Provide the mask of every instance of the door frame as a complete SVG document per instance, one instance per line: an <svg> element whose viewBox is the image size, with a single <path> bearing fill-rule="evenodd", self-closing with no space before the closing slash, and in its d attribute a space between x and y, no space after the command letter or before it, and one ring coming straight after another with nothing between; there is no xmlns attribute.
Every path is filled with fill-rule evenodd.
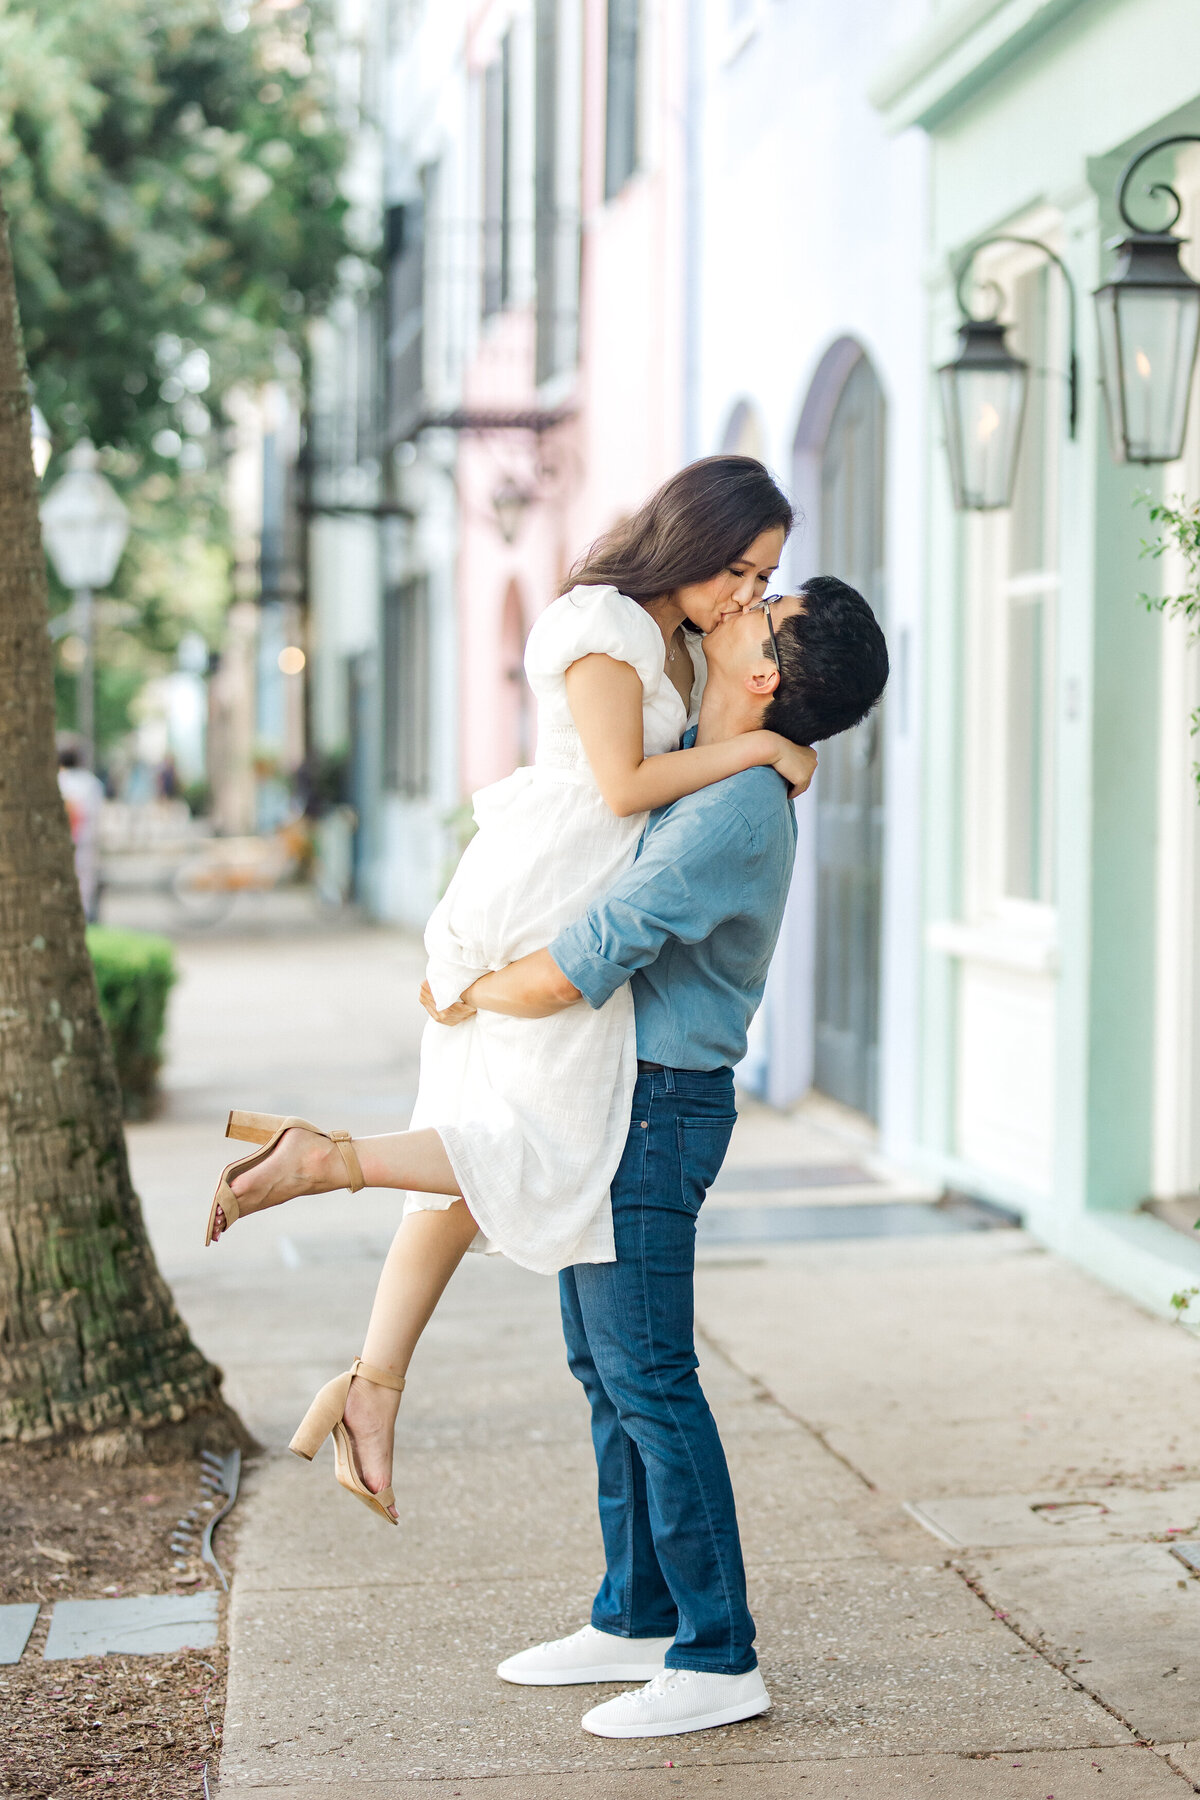
<svg viewBox="0 0 1200 1800"><path fill-rule="evenodd" d="M768 988L766 1081L763 1095L771 1106L789 1107L812 1088L815 1063L815 1014L818 937L816 839L818 771L811 794L812 804L798 806L796 866ZM792 442L792 488L799 522L786 548L784 568L787 588L794 589L822 569L821 506L823 460L835 412L849 377L860 361L868 360L878 383L878 367L861 341L847 335L835 339L822 353L810 382Z"/></svg>

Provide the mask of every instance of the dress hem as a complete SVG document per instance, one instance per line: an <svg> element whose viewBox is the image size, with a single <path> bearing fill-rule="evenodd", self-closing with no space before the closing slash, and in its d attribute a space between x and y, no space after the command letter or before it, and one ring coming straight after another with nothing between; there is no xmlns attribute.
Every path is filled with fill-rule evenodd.
<svg viewBox="0 0 1200 1800"><path fill-rule="evenodd" d="M485 1214L490 1210L485 1202L481 1205L476 1187L447 1136L457 1128L452 1126L445 1130L434 1126L442 1142L453 1172L463 1191L461 1195L478 1226L482 1244L476 1239L468 1249L479 1253L501 1254L518 1266L536 1274L556 1275L566 1268L578 1265L616 1263L615 1241L611 1254L570 1255L548 1262L534 1261L506 1246L497 1232L490 1228ZM405 1204L405 1213L411 1210L447 1210L457 1197L425 1194L414 1197L412 1190Z"/></svg>

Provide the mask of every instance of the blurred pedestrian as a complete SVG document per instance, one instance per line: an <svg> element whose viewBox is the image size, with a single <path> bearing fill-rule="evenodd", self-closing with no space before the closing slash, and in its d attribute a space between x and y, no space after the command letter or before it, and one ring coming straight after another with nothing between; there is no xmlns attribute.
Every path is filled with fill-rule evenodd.
<svg viewBox="0 0 1200 1800"><path fill-rule="evenodd" d="M99 845L100 821L104 798L104 785L93 772L82 765L82 741L72 733L60 733L57 739L58 783L66 808L74 849L75 868L86 918L90 924L97 920L100 876Z"/></svg>
<svg viewBox="0 0 1200 1800"><path fill-rule="evenodd" d="M174 801L180 794L180 785L177 764L173 753L168 750L163 757L156 771L156 790L159 798L166 801Z"/></svg>

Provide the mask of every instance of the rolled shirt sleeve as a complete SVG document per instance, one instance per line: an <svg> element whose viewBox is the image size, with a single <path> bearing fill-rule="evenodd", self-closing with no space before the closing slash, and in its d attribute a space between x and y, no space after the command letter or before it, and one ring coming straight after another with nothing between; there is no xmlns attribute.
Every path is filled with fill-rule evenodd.
<svg viewBox="0 0 1200 1800"><path fill-rule="evenodd" d="M752 884L758 852L757 835L736 804L709 809L700 821L688 808L669 809L648 833L639 857L578 920L549 944L550 957L594 1009L603 1005L635 972L656 961L666 942L702 943L722 922L740 913L747 882Z"/></svg>

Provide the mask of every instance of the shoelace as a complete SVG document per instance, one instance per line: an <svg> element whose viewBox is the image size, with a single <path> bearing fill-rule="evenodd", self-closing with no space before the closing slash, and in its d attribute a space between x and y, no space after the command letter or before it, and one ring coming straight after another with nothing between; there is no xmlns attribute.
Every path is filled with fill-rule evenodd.
<svg viewBox="0 0 1200 1800"><path fill-rule="evenodd" d="M536 1647L542 1654L548 1654L581 1640L588 1634L590 1627L585 1625L572 1634L558 1640L549 1640Z"/></svg>
<svg viewBox="0 0 1200 1800"><path fill-rule="evenodd" d="M637 1693L636 1698L640 1703L646 1704L674 1690L675 1686L688 1680L687 1671L665 1669L655 1676Z"/></svg>

